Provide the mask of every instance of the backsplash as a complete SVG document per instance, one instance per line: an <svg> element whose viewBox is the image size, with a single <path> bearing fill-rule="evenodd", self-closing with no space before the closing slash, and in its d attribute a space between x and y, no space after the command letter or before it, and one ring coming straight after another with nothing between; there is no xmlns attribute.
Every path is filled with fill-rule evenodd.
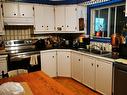
<svg viewBox="0 0 127 95"><path fill-rule="evenodd" d="M5 26L5 35L3 36L2 37L3 40L14 40L27 39L31 39L32 37L33 27L31 26Z"/></svg>
<svg viewBox="0 0 127 95"><path fill-rule="evenodd" d="M111 52L112 50L112 45L109 43L97 42L90 42L90 45L98 45L96 46L101 47L106 51L107 51Z"/></svg>

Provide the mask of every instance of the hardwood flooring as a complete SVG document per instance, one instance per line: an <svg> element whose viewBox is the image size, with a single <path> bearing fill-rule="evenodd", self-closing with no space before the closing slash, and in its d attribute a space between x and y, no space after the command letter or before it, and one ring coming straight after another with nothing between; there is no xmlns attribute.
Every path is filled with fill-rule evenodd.
<svg viewBox="0 0 127 95"><path fill-rule="evenodd" d="M76 81L71 78L59 77L54 77L56 78L52 78L61 84L65 87L69 89L75 93L75 95L102 95L94 91L80 83Z"/></svg>

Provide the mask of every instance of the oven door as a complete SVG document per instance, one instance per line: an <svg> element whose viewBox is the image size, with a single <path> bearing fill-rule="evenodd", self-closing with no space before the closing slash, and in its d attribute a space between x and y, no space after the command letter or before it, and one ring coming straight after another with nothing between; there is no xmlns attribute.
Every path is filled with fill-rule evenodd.
<svg viewBox="0 0 127 95"><path fill-rule="evenodd" d="M8 72L9 71L17 69L27 69L29 73L30 72L41 70L40 54L16 54L18 55L13 56L9 56L8 68ZM30 63L31 57L33 55L37 55L37 64L35 65L31 65Z"/></svg>

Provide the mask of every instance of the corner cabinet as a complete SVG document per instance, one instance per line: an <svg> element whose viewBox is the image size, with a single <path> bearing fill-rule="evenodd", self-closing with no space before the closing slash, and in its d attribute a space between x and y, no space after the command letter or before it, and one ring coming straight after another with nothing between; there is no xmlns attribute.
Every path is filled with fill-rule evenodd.
<svg viewBox="0 0 127 95"><path fill-rule="evenodd" d="M56 63L56 51L48 51L44 52L41 52L41 70L51 77L56 77L57 76L56 71L57 70L56 66L57 68Z"/></svg>
<svg viewBox="0 0 127 95"><path fill-rule="evenodd" d="M60 31L59 32L61 31L68 32L73 32L77 31L77 6L75 5L71 5L65 6L66 5L62 6L55 6L55 23L56 31Z"/></svg>
<svg viewBox="0 0 127 95"><path fill-rule="evenodd" d="M85 56L84 67L83 85L84 84L89 87L97 91L98 92L99 92L104 95L112 95L112 62L106 61L102 59L94 58L89 56Z"/></svg>
<svg viewBox="0 0 127 95"><path fill-rule="evenodd" d="M3 21L2 8L3 7L0 7L0 35L4 35L5 33ZM0 6L2 6L2 4L0 2Z"/></svg>
<svg viewBox="0 0 127 95"><path fill-rule="evenodd" d="M72 70L72 78L80 82L84 81L83 80L83 56L85 56L79 53L73 52L72 53L71 58L71 62L72 66L71 64Z"/></svg>
<svg viewBox="0 0 127 95"><path fill-rule="evenodd" d="M58 51L57 54L57 64L58 70L57 73L58 71L58 76L71 77L71 52L69 51Z"/></svg>
<svg viewBox="0 0 127 95"><path fill-rule="evenodd" d="M54 30L54 7L49 5L34 5L35 16L34 21L35 21L34 25L35 29L34 30L34 34L41 34L47 32L53 32Z"/></svg>

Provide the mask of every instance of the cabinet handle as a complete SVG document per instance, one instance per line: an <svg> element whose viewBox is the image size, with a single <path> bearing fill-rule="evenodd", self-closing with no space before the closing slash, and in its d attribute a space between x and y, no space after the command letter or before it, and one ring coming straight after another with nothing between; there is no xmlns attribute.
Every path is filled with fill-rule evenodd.
<svg viewBox="0 0 127 95"><path fill-rule="evenodd" d="M69 27L68 24L67 27Z"/></svg>
<svg viewBox="0 0 127 95"><path fill-rule="evenodd" d="M48 27L48 26L47 25L47 27Z"/></svg>
<svg viewBox="0 0 127 95"><path fill-rule="evenodd" d="M14 15L16 15L15 12Z"/></svg>
<svg viewBox="0 0 127 95"><path fill-rule="evenodd" d="M62 27L64 27L63 25Z"/></svg>
<svg viewBox="0 0 127 95"><path fill-rule="evenodd" d="M69 56L66 57L69 58Z"/></svg>
<svg viewBox="0 0 127 95"><path fill-rule="evenodd" d="M24 14L21 15L24 16Z"/></svg>
<svg viewBox="0 0 127 95"><path fill-rule="evenodd" d="M93 66L93 63L90 64Z"/></svg>
<svg viewBox="0 0 127 95"><path fill-rule="evenodd" d="M42 25L42 27L43 27L43 26Z"/></svg>
<svg viewBox="0 0 127 95"><path fill-rule="evenodd" d="M80 61L80 59L77 60Z"/></svg>
<svg viewBox="0 0 127 95"><path fill-rule="evenodd" d="M99 67L98 63L97 66L98 67Z"/></svg>

